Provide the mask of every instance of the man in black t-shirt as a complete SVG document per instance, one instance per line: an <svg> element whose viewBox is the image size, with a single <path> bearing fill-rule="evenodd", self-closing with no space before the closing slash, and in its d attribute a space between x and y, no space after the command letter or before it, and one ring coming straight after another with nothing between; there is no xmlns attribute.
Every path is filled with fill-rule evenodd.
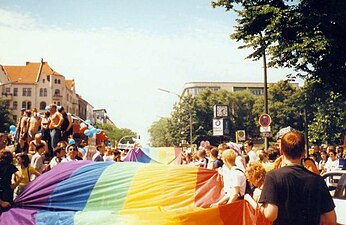
<svg viewBox="0 0 346 225"><path fill-rule="evenodd" d="M331 224L336 224L336 215L334 210L335 206L331 197L328 189L322 177L313 173L301 166L301 159L304 158L304 141L302 137L299 133L293 131L283 135L281 142L281 149L283 156L283 160L286 166L268 172L265 178L263 189L258 203L264 203L260 206L260 210L268 220L273 221L273 225L308 225Z"/></svg>

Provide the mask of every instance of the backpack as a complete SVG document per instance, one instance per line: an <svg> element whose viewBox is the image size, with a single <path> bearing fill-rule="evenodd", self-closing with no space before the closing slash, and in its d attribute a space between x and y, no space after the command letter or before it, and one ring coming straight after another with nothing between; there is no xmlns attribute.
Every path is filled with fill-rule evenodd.
<svg viewBox="0 0 346 225"><path fill-rule="evenodd" d="M248 194L252 197L253 196L254 188L250 183L248 179L246 177L246 185L245 192L243 196L239 196L243 198L245 194ZM239 171L240 171L245 174L241 169L237 168L235 169Z"/></svg>

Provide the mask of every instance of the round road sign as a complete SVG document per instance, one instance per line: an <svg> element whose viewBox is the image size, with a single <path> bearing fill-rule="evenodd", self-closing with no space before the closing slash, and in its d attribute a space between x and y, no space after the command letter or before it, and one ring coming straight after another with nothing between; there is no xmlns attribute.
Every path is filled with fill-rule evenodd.
<svg viewBox="0 0 346 225"><path fill-rule="evenodd" d="M259 118L259 124L263 127L268 127L271 123L271 117L267 114L262 114Z"/></svg>

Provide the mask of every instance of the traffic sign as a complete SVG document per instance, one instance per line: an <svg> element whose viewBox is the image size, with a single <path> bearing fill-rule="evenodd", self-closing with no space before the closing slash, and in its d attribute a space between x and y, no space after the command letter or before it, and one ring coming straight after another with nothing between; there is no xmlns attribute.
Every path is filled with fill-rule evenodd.
<svg viewBox="0 0 346 225"><path fill-rule="evenodd" d="M223 136L223 119L213 119L213 136Z"/></svg>
<svg viewBox="0 0 346 225"><path fill-rule="evenodd" d="M263 127L268 127L271 123L271 117L267 114L262 114L261 116L260 114L259 120L259 124Z"/></svg>
<svg viewBox="0 0 346 225"><path fill-rule="evenodd" d="M245 141L246 137L245 132L245 130L237 130L236 135L237 140L240 141Z"/></svg>
<svg viewBox="0 0 346 225"><path fill-rule="evenodd" d="M263 133L267 133L271 132L271 127L269 126L265 127L261 126L260 128L260 132Z"/></svg>

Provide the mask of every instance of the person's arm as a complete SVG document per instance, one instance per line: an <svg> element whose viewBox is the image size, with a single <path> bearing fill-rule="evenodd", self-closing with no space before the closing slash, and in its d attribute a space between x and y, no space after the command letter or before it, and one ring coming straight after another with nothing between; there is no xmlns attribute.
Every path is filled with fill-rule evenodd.
<svg viewBox="0 0 346 225"><path fill-rule="evenodd" d="M259 206L259 212L263 214L265 218L271 222L275 221L277 219L278 213L278 206L277 206L273 204L268 203L264 203L264 204Z"/></svg>
<svg viewBox="0 0 346 225"><path fill-rule="evenodd" d="M11 204L10 203L6 201L0 200L0 207L4 209L6 209L11 207Z"/></svg>
<svg viewBox="0 0 346 225"><path fill-rule="evenodd" d="M229 196L229 198L227 204L235 202L239 196L240 191L240 187L238 186L231 188L231 190L232 190Z"/></svg>
<svg viewBox="0 0 346 225"><path fill-rule="evenodd" d="M36 146L32 143L35 141L31 141L29 144L28 153L32 155L35 154L36 150Z"/></svg>
<svg viewBox="0 0 346 225"><path fill-rule="evenodd" d="M10 185L11 189L14 189L18 186L22 179L22 176L20 171L16 171L14 174L15 177L14 178L15 182Z"/></svg>
<svg viewBox="0 0 346 225"><path fill-rule="evenodd" d="M58 113L55 115L59 117L59 120L56 126L56 128L60 128L64 120L64 119L61 113Z"/></svg>
<svg viewBox="0 0 346 225"><path fill-rule="evenodd" d="M70 130L73 124L72 117L71 119L71 114L69 113L67 113L67 118L69 122L69 125L66 130L68 130L66 131Z"/></svg>
<svg viewBox="0 0 346 225"><path fill-rule="evenodd" d="M258 209L256 208L260 206L258 204L249 194L245 194L244 196L244 200L246 200L250 205L253 209Z"/></svg>
<svg viewBox="0 0 346 225"><path fill-rule="evenodd" d="M335 210L332 210L332 211L322 214L321 213L320 220L320 224L323 225L334 225L338 224L336 222L337 218L336 215Z"/></svg>
<svg viewBox="0 0 346 225"><path fill-rule="evenodd" d="M229 195L226 194L226 195L221 198L220 200L215 203L211 204L210 207L216 207L220 205L225 204L229 199L230 198Z"/></svg>
<svg viewBox="0 0 346 225"><path fill-rule="evenodd" d="M35 169L36 168L31 167L32 169L31 173L35 175L37 177L41 175L41 173Z"/></svg>

